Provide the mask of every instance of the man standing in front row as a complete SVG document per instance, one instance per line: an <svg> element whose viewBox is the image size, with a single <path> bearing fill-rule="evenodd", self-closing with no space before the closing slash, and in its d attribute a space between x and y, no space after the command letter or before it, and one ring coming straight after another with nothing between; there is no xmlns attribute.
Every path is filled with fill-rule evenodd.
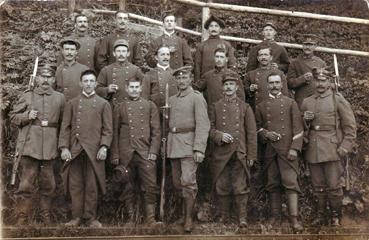
<svg viewBox="0 0 369 240"><path fill-rule="evenodd" d="M79 226L84 219L88 226L98 228L102 226L97 219L97 203L99 190L104 194L106 193L105 178L105 160L107 156L107 152L112 140L112 113L110 105L107 101L95 94L96 80L96 73L92 70L85 70L80 77L80 83L82 90L81 94L68 102L65 108L63 118L59 139L59 149L61 149L61 157L65 162L62 173L64 184L66 194L70 194L72 202L72 219L64 225L69 226Z"/></svg>
<svg viewBox="0 0 369 240"><path fill-rule="evenodd" d="M146 217L145 222L150 225L155 224L155 205L158 192L156 168L156 161L158 157L161 141L161 133L159 111L154 103L140 97L142 91L141 80L133 79L126 82L126 90L129 96L128 100L124 101L115 107L114 112L114 134L111 152L112 164L119 165L118 168L124 169L128 170L129 179L122 189L121 200L125 203L128 214L128 222L132 223L134 218L135 203L138 198L134 195L136 186L139 188L143 196ZM136 181L138 175L139 183L139 187Z"/></svg>
<svg viewBox="0 0 369 240"><path fill-rule="evenodd" d="M181 191L185 204L185 222L184 229L187 233L192 231L192 213L198 189L196 179L197 165L203 161L210 127L207 111L207 106L204 98L198 91L194 91L191 86L192 79L191 72L192 67L188 66L184 66L174 71L173 75L175 76L178 85L179 93L169 98L170 111L169 120L169 129L167 154L169 159L171 160L172 170L173 184L175 188Z"/></svg>
<svg viewBox="0 0 369 240"><path fill-rule="evenodd" d="M247 205L249 189L249 169L253 164L256 159L257 139L256 126L253 111L249 105L242 100L238 98L236 93L240 83L239 78L229 75L225 75L222 80L223 84L224 98L215 103L215 105L210 111L211 128L210 132L210 136L215 144L213 155L211 159L210 166L212 173L214 187L217 194L220 206L221 218L221 222L227 223L229 218L231 195L232 193L235 197L236 212L238 213L239 226L243 227L247 226Z"/></svg>
<svg viewBox="0 0 369 240"><path fill-rule="evenodd" d="M32 197L38 188L40 195L40 213L42 222L47 225L51 224L50 215L50 208L52 197L54 193L56 185L54 176L53 163L57 157L58 153L57 144L58 130L62 115L65 100L63 94L53 90L52 87L55 81L54 75L55 71L49 64L38 68L38 75L36 78L36 89L24 93L13 109L10 116L11 122L20 128L17 143L17 153L21 155L20 165L21 169L20 174L20 182L16 196L20 198L17 205L18 215L17 225L27 225L29 220L28 217L33 215L29 212L32 210ZM38 187L33 186L38 179Z"/></svg>
<svg viewBox="0 0 369 240"><path fill-rule="evenodd" d="M267 78L268 83L269 97L261 103L257 105L255 114L260 141L265 144L263 155L261 157L267 177L267 183L266 190L270 193L271 215L270 223L272 226L279 225L281 220L281 191L284 190L287 195L289 214L290 220L292 227L295 231L300 231L304 228L298 220L298 195L301 191L298 182L299 163L298 158L298 152L301 150L303 141L303 124L299 109L295 101L281 93L282 83L279 73L272 73Z"/></svg>
<svg viewBox="0 0 369 240"><path fill-rule="evenodd" d="M340 179L343 173L341 163L354 146L356 137L356 124L354 115L350 105L342 95L332 91L331 86L331 81L332 77L328 72L323 69L319 69L313 72L316 83L316 93L303 101L300 111L304 113L304 119L309 132L308 137L309 141L304 152L304 158L309 164L310 171L314 194L318 201L318 207L317 211L318 215L316 219L315 224L319 226L325 223L325 214L328 200L331 212L330 217L331 225L335 226L339 226L340 222L343 193Z"/></svg>

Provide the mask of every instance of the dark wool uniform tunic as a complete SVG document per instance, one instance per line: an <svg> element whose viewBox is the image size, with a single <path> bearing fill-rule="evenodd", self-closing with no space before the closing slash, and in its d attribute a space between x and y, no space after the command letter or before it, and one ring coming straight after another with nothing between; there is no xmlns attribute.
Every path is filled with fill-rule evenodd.
<svg viewBox="0 0 369 240"><path fill-rule="evenodd" d="M166 46L171 47L175 49L175 51L170 53L170 66L173 70L181 67L185 65L193 65L192 55L189 47L186 40L176 35L176 32L170 35L165 33L164 34L150 42L149 51L146 57L147 62L150 67L155 67L157 63L156 58L155 60L156 50L161 46Z"/></svg>
<svg viewBox="0 0 369 240"><path fill-rule="evenodd" d="M213 151L213 155L210 161L210 167L212 174L213 182L216 186L217 194L228 195L232 193L237 194L243 194L248 192L248 182L249 170L246 164L246 160L256 160L257 138L255 118L252 110L250 106L242 100L238 98L229 99L225 97L214 104L214 108L210 110L209 116L211 123L210 138L215 142L215 147ZM232 160L232 156L241 164L235 169L230 169L226 168L228 162ZM231 143L226 143L222 141L223 132L231 135L235 140ZM232 186L227 188L223 185L228 186ZM232 179L229 178L230 175Z"/></svg>
<svg viewBox="0 0 369 240"><path fill-rule="evenodd" d="M144 74L141 72L140 68L131 63L126 61L122 64L116 62L107 66L102 69L98 77L97 82L97 86L96 90L97 94L106 99L110 102L114 104L120 103L128 98L128 95L125 89L127 81L131 79L138 79L142 80L144 78ZM108 93L108 87L110 84L114 84L118 85L118 89L116 93ZM143 96L144 98L148 98L148 96Z"/></svg>
<svg viewBox="0 0 369 240"><path fill-rule="evenodd" d="M312 72L312 68L323 68L327 65L321 58L314 56L310 58L304 57L303 55L299 55L296 59L291 62L287 75L288 87L296 93L294 95L299 107L300 107L304 99L314 94L315 90L315 84L314 80L307 82L303 75L308 72Z"/></svg>
<svg viewBox="0 0 369 240"><path fill-rule="evenodd" d="M259 67L259 63L257 59L258 54L258 50L267 47L271 47L272 51L273 62L278 64L278 68L285 73L287 72L290 63L289 59L288 54L285 48L274 41L264 40L259 44L251 48L248 55L248 60L247 64L246 71L247 72L257 69Z"/></svg>
<svg viewBox="0 0 369 240"><path fill-rule="evenodd" d="M199 44L196 50L195 56L194 71L194 82L199 81L202 75L207 72L215 68L214 55L214 51L218 48L223 48L227 50L228 56L228 68L232 70L236 70L237 64L237 60L235 56L235 51L231 44L227 41L219 38L219 36L213 37L210 36L209 39Z"/></svg>
<svg viewBox="0 0 369 240"><path fill-rule="evenodd" d="M89 67L78 62L75 62L70 65L64 62L62 62L58 67L56 71L55 77L56 79L56 90L64 94L66 101L68 101L75 97L79 95L81 91L80 84L80 77L82 72L88 69L89 69Z"/></svg>
<svg viewBox="0 0 369 240"><path fill-rule="evenodd" d="M283 95L280 94L275 97L271 95L264 101L257 105L255 114L259 135L261 142L266 144L262 159L267 172L268 180L266 188L269 192L280 191L282 185L286 190L300 192L297 176L298 172L298 160L290 161L286 158L290 149L293 149L297 151L301 151L303 140L303 122L297 104L294 100ZM266 137L266 133L269 131L273 131L278 133L281 135L281 139L275 142L270 142Z"/></svg>
<svg viewBox="0 0 369 240"><path fill-rule="evenodd" d="M113 54L114 48L114 44L117 39L124 39L129 42L129 47L130 55L128 58L129 62L141 67L143 63L141 50L138 38L134 32L130 30L127 30L123 32L116 30L116 31L101 39L97 42L95 51L96 53L96 67L99 72L105 67L113 63L117 60L116 59Z"/></svg>

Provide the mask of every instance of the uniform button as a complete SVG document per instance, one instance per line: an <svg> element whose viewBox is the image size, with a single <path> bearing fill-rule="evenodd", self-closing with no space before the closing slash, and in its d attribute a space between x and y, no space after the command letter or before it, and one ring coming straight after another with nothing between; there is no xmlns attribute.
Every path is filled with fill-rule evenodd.
<svg viewBox="0 0 369 240"><path fill-rule="evenodd" d="M141 122L144 122L143 118L142 120L141 118Z"/></svg>
<svg viewBox="0 0 369 240"><path fill-rule="evenodd" d="M76 133L77 138L79 135L79 133Z"/></svg>
<svg viewBox="0 0 369 240"><path fill-rule="evenodd" d="M286 127L283 126L280 128L284 129Z"/></svg>
<svg viewBox="0 0 369 240"><path fill-rule="evenodd" d="M283 117L282 119L281 117L281 121L284 121Z"/></svg>
<svg viewBox="0 0 369 240"><path fill-rule="evenodd" d="M81 126L77 126L77 129L81 128L79 127Z"/></svg>
<svg viewBox="0 0 369 240"><path fill-rule="evenodd" d="M285 112L282 111L279 113L283 114Z"/></svg>
<svg viewBox="0 0 369 240"><path fill-rule="evenodd" d="M134 129L133 125L130 129Z"/></svg>
<svg viewBox="0 0 369 240"><path fill-rule="evenodd" d="M224 116L221 118L226 119L226 117Z"/></svg>
<svg viewBox="0 0 369 240"><path fill-rule="evenodd" d="M282 136L285 136L287 134L283 133L282 132Z"/></svg>
<svg viewBox="0 0 369 240"><path fill-rule="evenodd" d="M131 135L132 139L134 136L135 135Z"/></svg>
<svg viewBox="0 0 369 240"><path fill-rule="evenodd" d="M67 90L69 88L65 87L64 90Z"/></svg>
<svg viewBox="0 0 369 240"><path fill-rule="evenodd" d="M237 128L239 125L240 124L236 124ZM237 132L238 132L238 131L237 130Z"/></svg>
<svg viewBox="0 0 369 240"><path fill-rule="evenodd" d="M80 121L80 119L77 119L77 121Z"/></svg>
<svg viewBox="0 0 369 240"><path fill-rule="evenodd" d="M141 105L139 109L143 109L143 107Z"/></svg>
<svg viewBox="0 0 369 240"><path fill-rule="evenodd" d="M132 123L132 120L129 120L130 123Z"/></svg>
<svg viewBox="0 0 369 240"><path fill-rule="evenodd" d="M144 138L144 135L141 135L142 138Z"/></svg>
<svg viewBox="0 0 369 240"><path fill-rule="evenodd" d="M81 114L81 112L78 112L78 114Z"/></svg>
<svg viewBox="0 0 369 240"><path fill-rule="evenodd" d="M226 125L226 123L224 122L221 124Z"/></svg>
<svg viewBox="0 0 369 240"><path fill-rule="evenodd" d="M128 107L128 110L131 110L131 107Z"/></svg>
<svg viewBox="0 0 369 240"><path fill-rule="evenodd" d="M141 129L142 130L144 130L143 126Z"/></svg>
<svg viewBox="0 0 369 240"><path fill-rule="evenodd" d="M271 121L267 121L267 123L271 123Z"/></svg>
<svg viewBox="0 0 369 240"><path fill-rule="evenodd" d="M223 111L224 112L226 112L225 108Z"/></svg>

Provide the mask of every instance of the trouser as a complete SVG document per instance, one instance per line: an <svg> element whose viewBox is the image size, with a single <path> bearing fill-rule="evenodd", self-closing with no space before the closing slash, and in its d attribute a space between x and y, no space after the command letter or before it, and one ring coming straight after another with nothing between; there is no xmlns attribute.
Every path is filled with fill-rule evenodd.
<svg viewBox="0 0 369 240"><path fill-rule="evenodd" d="M195 199L197 194L198 188L196 178L196 173L198 165L199 164L194 161L193 157L187 157L183 158L172 158L171 161L173 185L177 190L181 191L184 198L191 198Z"/></svg>
<svg viewBox="0 0 369 240"><path fill-rule="evenodd" d="M247 181L248 183L247 175L244 167L241 162L238 158L236 152L227 163L217 179L215 185L215 190L218 195L231 195L232 193L235 195L245 194L248 193L248 186Z"/></svg>
<svg viewBox="0 0 369 240"><path fill-rule="evenodd" d="M128 165L128 171L130 172L129 176L129 180L125 185L124 183L124 188L121 199L123 201L133 201L135 197L136 180L138 177L139 185L140 190L143 195L146 204L156 204L156 196L159 192L159 189L157 185L157 176L156 161L148 160L141 157L138 153L134 153L132 158Z"/></svg>
<svg viewBox="0 0 369 240"><path fill-rule="evenodd" d="M82 151L72 162L69 171L68 180L69 186L69 190L72 202L72 214L73 218L95 219L96 217L98 194L98 185L97 180L91 161L85 151Z"/></svg>

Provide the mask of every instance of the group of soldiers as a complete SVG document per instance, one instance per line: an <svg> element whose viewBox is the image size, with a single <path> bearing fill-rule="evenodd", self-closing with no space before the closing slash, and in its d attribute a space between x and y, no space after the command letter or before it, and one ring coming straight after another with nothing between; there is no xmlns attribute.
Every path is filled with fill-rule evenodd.
<svg viewBox="0 0 369 240"><path fill-rule="evenodd" d="M37 189L40 194L40 218L43 223L50 224L50 207L56 185L53 167L61 158L63 162L61 170L65 193L71 197L71 219L65 226L78 226L82 224L92 227L102 227L97 215L98 195L106 193L105 164L115 165L112 180L123 191L118 200L123 201L128 217L127 222L133 222L137 195L141 193L144 209L144 221L151 226L156 224L157 197L160 191L157 168L162 159L169 159L173 186L183 201L183 223L185 232L192 232L192 214L198 190L197 179L197 166L206 159L210 167L212 191L216 197L221 223L229 223L231 209L236 209L238 224L247 228L247 209L250 190L250 169L256 161L261 162L270 202L270 225L277 226L281 223L282 193L286 194L290 223L293 230L300 231L304 229L299 219L298 197L301 192L298 180L300 160L304 160L310 169L312 186L317 203L316 225L329 224L337 227L340 223L343 192L341 183L343 172L342 161L353 148L356 135L356 123L350 104L333 87L334 76L325 69L326 63L314 54L318 38L310 33L303 37L303 53L290 63L286 49L275 42L277 27L271 22L265 22L262 31L264 40L249 51L246 76L242 79L237 73L237 62L232 45L219 37L226 23L212 15L203 26L209 31L209 38L198 45L193 59L186 40L178 36L175 30L176 18L170 13L163 18L163 34L150 42L145 60L152 69L144 74L140 68L144 62L137 37L128 27L128 13L119 10L115 15L116 31L96 41L88 35L88 18L84 15L75 16L75 33L60 42L61 53L56 71L52 66L45 64L37 68L36 87L24 93L11 113L11 121L20 128L16 152L21 158L18 192L18 225L28 224L33 202L32 197ZM161 152L164 143L166 151Z"/></svg>

